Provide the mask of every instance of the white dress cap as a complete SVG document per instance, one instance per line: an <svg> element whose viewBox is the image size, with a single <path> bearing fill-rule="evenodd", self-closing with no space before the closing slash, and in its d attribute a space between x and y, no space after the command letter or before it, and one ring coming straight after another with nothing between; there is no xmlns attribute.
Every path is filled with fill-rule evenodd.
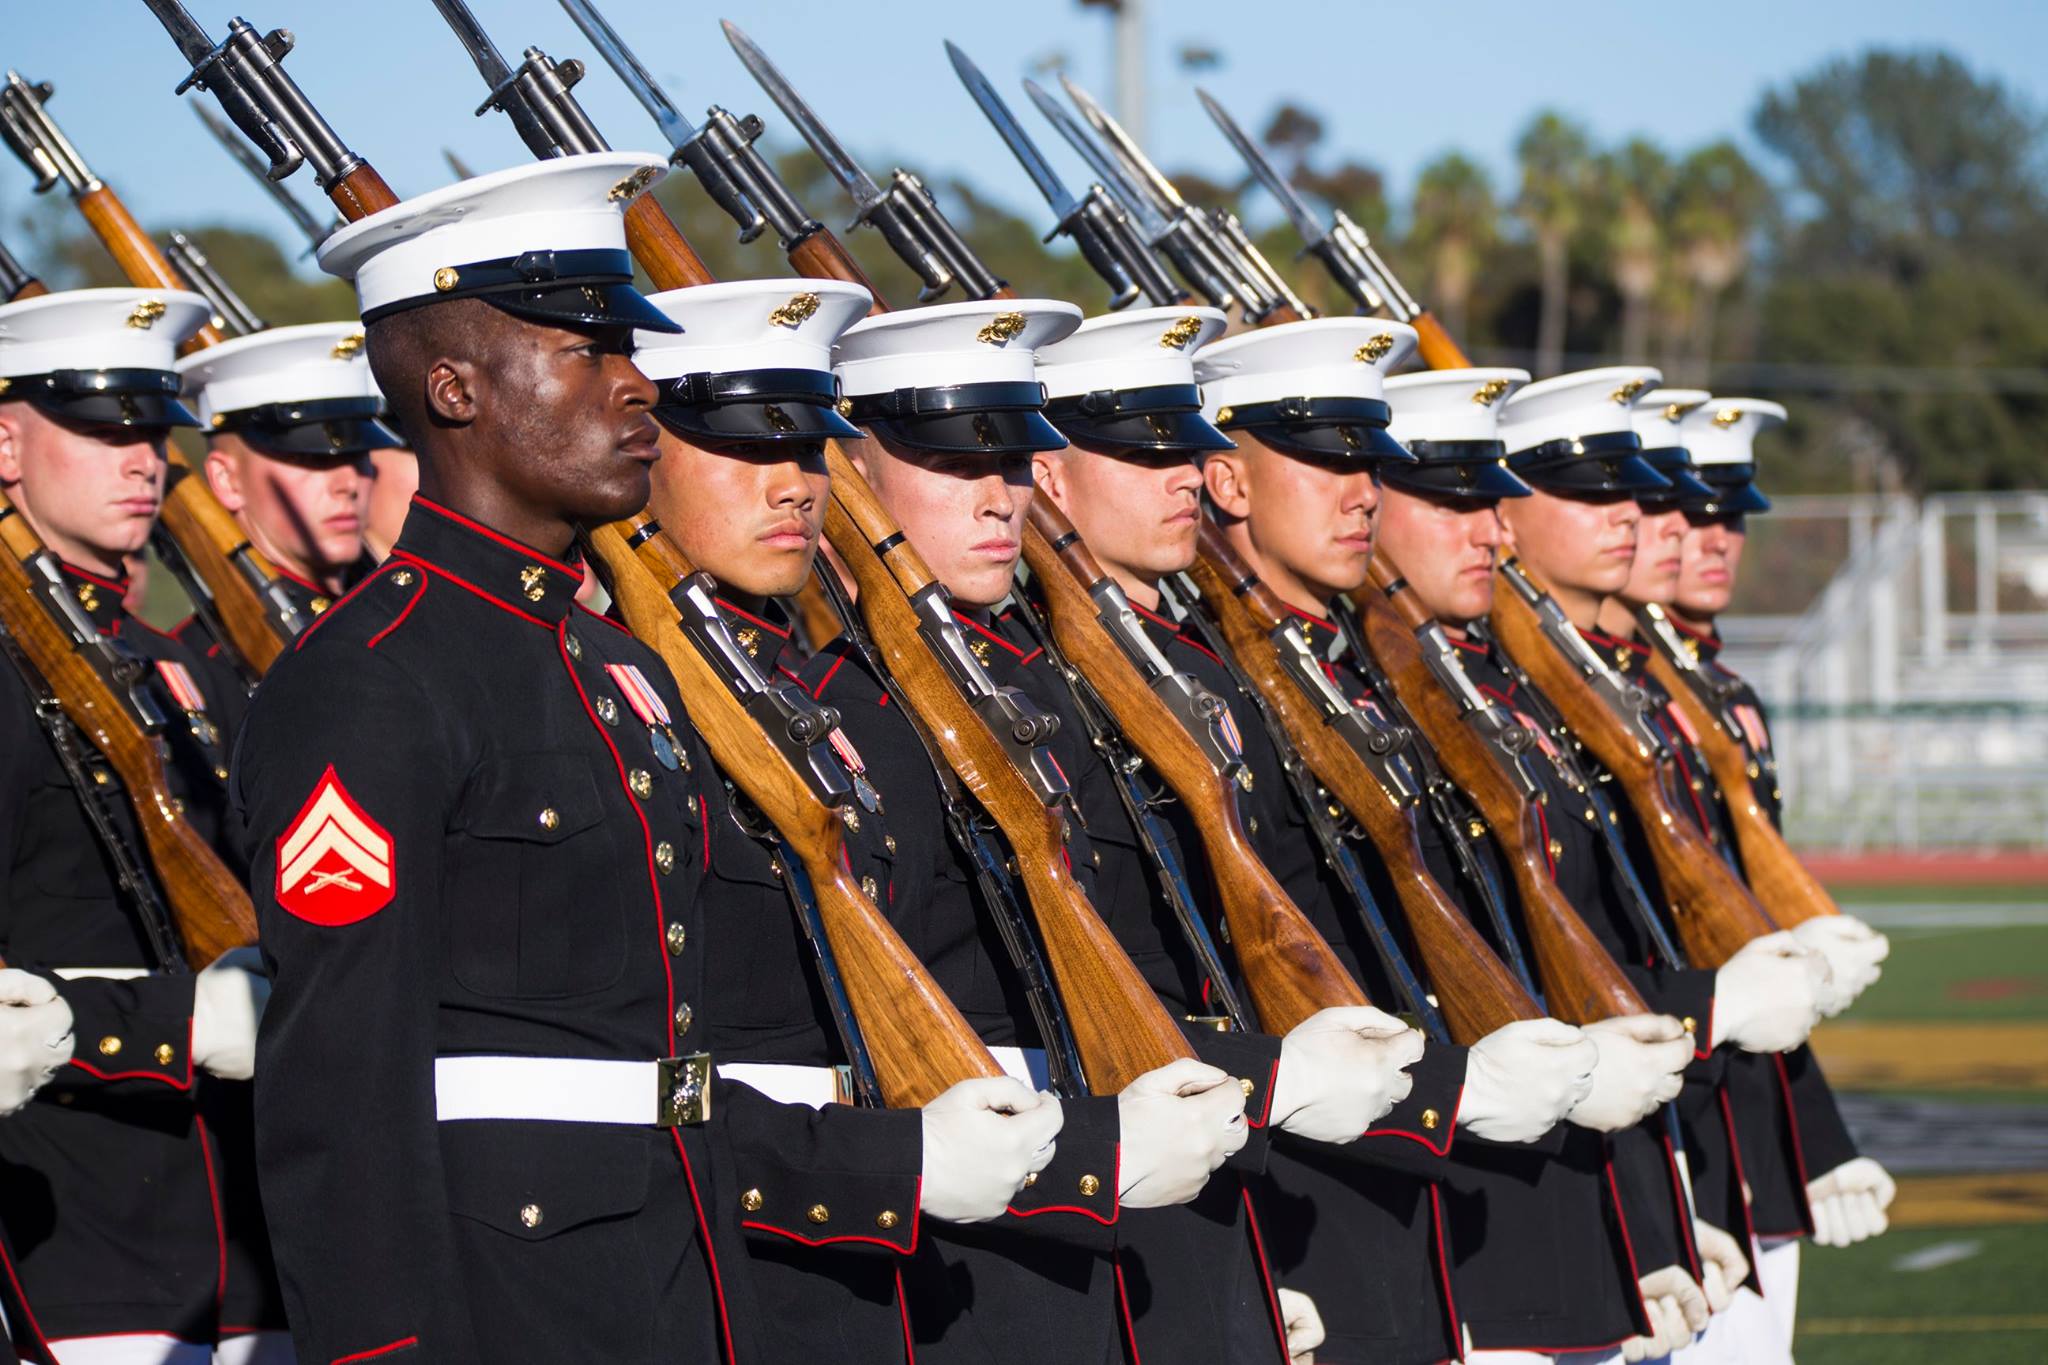
<svg viewBox="0 0 2048 1365"><path fill-rule="evenodd" d="M334 400L354 400L374 415L382 400L367 362L362 325L356 321L279 327L230 340L187 357L177 364L186 397L193 400L203 424L222 427L228 414L275 404L296 405Z"/></svg>
<svg viewBox="0 0 2048 1365"><path fill-rule="evenodd" d="M1403 323L1363 317L1327 317L1271 326L1225 338L1202 348L1195 356L1195 373L1203 391L1205 415L1227 426L1228 418L1219 419L1219 409L1268 403L1291 398L1318 399L1356 398L1384 401L1384 377L1414 353L1418 334Z"/></svg>
<svg viewBox="0 0 2048 1365"><path fill-rule="evenodd" d="M1500 417L1500 435L1511 455L1553 441L1633 432L1633 409L1637 399L1661 381L1661 371L1647 366L1615 366L1569 373L1530 384L1508 399Z"/></svg>
<svg viewBox="0 0 2048 1365"><path fill-rule="evenodd" d="M1709 401L1711 395L1707 390L1680 388L1652 388L1639 396L1632 408L1632 424L1646 450L1683 446L1680 424L1687 413Z"/></svg>
<svg viewBox="0 0 2048 1365"><path fill-rule="evenodd" d="M364 319L438 300L480 296L534 320L602 325L622 323L666 331L668 325L633 288L622 215L635 199L666 175L666 162L648 153L607 152L566 156L482 175L428 192L339 229L319 247L321 269L355 283Z"/></svg>
<svg viewBox="0 0 2048 1365"><path fill-rule="evenodd" d="M1228 324L1225 315L1215 308L1178 306L1121 311L1087 319L1069 337L1038 349L1037 376L1044 385L1050 400L1104 390L1127 390L1173 385L1191 386L1196 383L1193 354L1220 336Z"/></svg>
<svg viewBox="0 0 2048 1365"><path fill-rule="evenodd" d="M1717 465L1754 465L1753 441L1759 432L1787 422L1787 408L1769 400L1739 398L1716 398L1687 414L1681 423L1684 442L1701 468Z"/></svg>
<svg viewBox="0 0 2048 1365"><path fill-rule="evenodd" d="M106 288L56 292L0 306L0 400L27 400L44 412L83 423L140 428L197 425L197 420L178 399L180 384L175 368L177 348L210 320L210 306L197 294L156 289Z"/></svg>
<svg viewBox="0 0 2048 1365"><path fill-rule="evenodd" d="M1394 376L1385 381L1385 397L1393 409L1389 432L1404 444L1416 441L1449 442L1496 442L1500 415L1504 402L1531 379L1528 371L1508 368L1472 368L1422 371Z"/></svg>

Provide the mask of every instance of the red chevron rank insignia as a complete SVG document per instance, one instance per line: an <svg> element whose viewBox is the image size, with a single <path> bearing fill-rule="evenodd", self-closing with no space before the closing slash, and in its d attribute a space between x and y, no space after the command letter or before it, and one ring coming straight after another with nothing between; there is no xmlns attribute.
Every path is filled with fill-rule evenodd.
<svg viewBox="0 0 2048 1365"><path fill-rule="evenodd" d="M349 796L330 764L291 826L277 841L276 899L285 910L300 919L323 926L344 926L373 916L390 902L395 890L394 850L389 834Z"/></svg>

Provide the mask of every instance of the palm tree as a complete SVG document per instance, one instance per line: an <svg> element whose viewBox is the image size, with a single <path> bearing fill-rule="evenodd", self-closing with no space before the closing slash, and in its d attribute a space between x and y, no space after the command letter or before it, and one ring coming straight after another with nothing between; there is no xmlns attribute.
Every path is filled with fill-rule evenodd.
<svg viewBox="0 0 2048 1365"><path fill-rule="evenodd" d="M1539 375L1555 374L1562 364L1567 316L1569 247L1580 225L1590 185L1590 141L1583 128L1552 109L1540 112L1519 137L1515 150L1521 169L1521 185L1514 207L1533 235L1539 262L1540 302L1535 368Z"/></svg>
<svg viewBox="0 0 2048 1365"><path fill-rule="evenodd" d="M1431 277L1430 299L1452 336L1463 340L1469 337L1469 305L1481 253L1492 243L1496 230L1497 208L1492 184L1484 168L1460 152L1447 152L1428 164L1421 172L1415 193L1409 243L1418 255L1426 253Z"/></svg>
<svg viewBox="0 0 2048 1365"><path fill-rule="evenodd" d="M1692 288L1687 344L1687 370L1696 382L1705 382L1711 363L1716 317L1720 296L1741 273L1748 260L1749 244L1770 201L1770 189L1764 178L1732 142L1722 140L1696 150L1683 160L1676 172L1671 223L1678 258Z"/></svg>
<svg viewBox="0 0 2048 1365"><path fill-rule="evenodd" d="M1605 235L1611 273L1622 302L1620 358L1629 364L1648 361L1653 299L1664 263L1665 239L1663 224L1672 182L1672 166L1663 151L1645 139L1635 137L1619 149L1599 157L1598 172L1607 219Z"/></svg>

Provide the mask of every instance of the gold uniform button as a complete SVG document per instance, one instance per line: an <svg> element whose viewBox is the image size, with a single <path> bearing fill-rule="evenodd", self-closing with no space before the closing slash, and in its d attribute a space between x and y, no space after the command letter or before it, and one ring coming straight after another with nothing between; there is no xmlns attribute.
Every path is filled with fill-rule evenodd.
<svg viewBox="0 0 2048 1365"><path fill-rule="evenodd" d="M395 585L401 587L410 586L414 581L415 577L412 571L408 569L402 569L394 572L390 577L390 581Z"/></svg>
<svg viewBox="0 0 2048 1365"><path fill-rule="evenodd" d="M671 871L675 862L675 849L672 843L664 840L656 844L654 852L654 859L659 870L665 874Z"/></svg>
<svg viewBox="0 0 2048 1365"><path fill-rule="evenodd" d="M565 648L571 659L580 661L582 654L582 647L579 638L571 634L565 637Z"/></svg>
<svg viewBox="0 0 2048 1365"><path fill-rule="evenodd" d="M647 770L635 768L629 773L628 782L633 793L643 800L651 794L653 778Z"/></svg>
<svg viewBox="0 0 2048 1365"><path fill-rule="evenodd" d="M1695 1017L1691 1016L1685 1016L1681 1021L1684 1032L1689 1035L1695 1034L1697 1029L1697 1021Z"/></svg>
<svg viewBox="0 0 2048 1365"><path fill-rule="evenodd" d="M315 616L324 613L332 603L330 598L323 595L312 598L311 608Z"/></svg>
<svg viewBox="0 0 2048 1365"><path fill-rule="evenodd" d="M896 1212L889 1210L884 1210L876 1216L876 1225L883 1230L891 1230L898 1226L900 1218Z"/></svg>
<svg viewBox="0 0 2048 1365"><path fill-rule="evenodd" d="M680 1036L687 1033L694 1018L693 1006L685 1002L676 1009L674 1017L674 1026L676 1034Z"/></svg>
<svg viewBox="0 0 2048 1365"><path fill-rule="evenodd" d="M764 1204L764 1198L760 1190L756 1188L745 1191L741 1197L740 1203L744 1211L751 1213L760 1211Z"/></svg>
<svg viewBox="0 0 2048 1365"><path fill-rule="evenodd" d="M1421 1115L1422 1126L1427 1130L1434 1130L1439 1126L1441 1119L1439 1112L1433 1108L1426 1108Z"/></svg>
<svg viewBox="0 0 2048 1365"><path fill-rule="evenodd" d="M543 1212L540 1206L536 1204L530 1203L523 1206L519 1211L519 1218L522 1225L529 1229L538 1227L543 1220Z"/></svg>
<svg viewBox="0 0 2048 1365"><path fill-rule="evenodd" d="M884 845L887 852L892 855L896 853L897 849L897 842L893 835L885 835L884 841Z"/></svg>
<svg viewBox="0 0 2048 1365"><path fill-rule="evenodd" d="M666 928L665 939L670 955L679 956L684 952L687 940L687 929L682 923L672 923Z"/></svg>
<svg viewBox="0 0 2048 1365"><path fill-rule="evenodd" d="M815 1204L807 1210L806 1217L811 1223L821 1225L829 1221L830 1213L828 1207L822 1204Z"/></svg>
<svg viewBox="0 0 2048 1365"><path fill-rule="evenodd" d="M1244 1096L1248 1101L1256 1088L1255 1083L1251 1078L1240 1078L1239 1082Z"/></svg>
<svg viewBox="0 0 2048 1365"><path fill-rule="evenodd" d="M1486 833L1484 824L1478 819L1468 820L1468 834L1472 839L1481 837Z"/></svg>
<svg viewBox="0 0 2048 1365"><path fill-rule="evenodd" d="M857 833L860 828L860 821L857 811L849 805L841 811L841 818L849 831Z"/></svg>
<svg viewBox="0 0 2048 1365"><path fill-rule="evenodd" d="M879 894L879 887L875 878L871 875L864 875L860 880L860 887L865 896L871 901L878 900Z"/></svg>
<svg viewBox="0 0 2048 1365"><path fill-rule="evenodd" d="M1036 1184L1039 1177L1039 1172L1033 1171L1026 1174L1023 1184L1027 1188L1031 1187Z"/></svg>
<svg viewBox="0 0 2048 1365"><path fill-rule="evenodd" d="M544 830L551 831L555 830L560 824L560 818L558 812L552 807L542 808L537 817L538 823Z"/></svg>
<svg viewBox="0 0 2048 1365"><path fill-rule="evenodd" d="M108 1035L99 1040L98 1049L101 1054L110 1057L117 1055L122 1051L123 1041L119 1037Z"/></svg>
<svg viewBox="0 0 2048 1365"><path fill-rule="evenodd" d="M1560 862L1565 849L1561 841L1553 838L1548 842L1548 851L1553 862Z"/></svg>
<svg viewBox="0 0 2048 1365"><path fill-rule="evenodd" d="M169 1043L158 1045L154 1052L155 1059L159 1065L169 1066L175 1058L175 1050Z"/></svg>
<svg viewBox="0 0 2048 1365"><path fill-rule="evenodd" d="M608 726L616 725L618 718L618 709L614 700L608 696L603 696L597 700L595 709L601 720Z"/></svg>
<svg viewBox="0 0 2048 1365"><path fill-rule="evenodd" d="M1101 1183L1098 1177L1092 1174L1085 1174L1080 1179L1078 1184L1080 1192L1084 1197L1092 1197L1098 1193Z"/></svg>

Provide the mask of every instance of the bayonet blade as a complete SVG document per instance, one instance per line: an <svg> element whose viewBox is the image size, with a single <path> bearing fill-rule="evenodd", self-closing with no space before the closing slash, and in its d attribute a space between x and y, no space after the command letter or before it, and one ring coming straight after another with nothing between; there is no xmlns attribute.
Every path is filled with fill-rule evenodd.
<svg viewBox="0 0 2048 1365"><path fill-rule="evenodd" d="M672 148L681 150L697 132L600 12L586 0L559 0L563 7L602 57L655 121Z"/></svg>
<svg viewBox="0 0 2048 1365"><path fill-rule="evenodd" d="M836 179L840 181L863 213L884 197L881 188L863 171L756 44L728 19L720 22L731 46L750 73L793 124Z"/></svg>
<svg viewBox="0 0 2048 1365"><path fill-rule="evenodd" d="M1124 170L1084 127L1041 87L1026 78L1022 83L1038 109L1080 154L1107 190L1118 198L1138 220L1140 229L1148 242L1156 245L1169 232L1169 225L1150 197L1133 185Z"/></svg>
<svg viewBox="0 0 2048 1365"><path fill-rule="evenodd" d="M295 223L314 248L320 245L340 224L322 222L279 182L271 178L266 163L255 154L246 141L238 137L206 108L205 104L195 99L189 106L214 138L241 167L257 180L266 192Z"/></svg>
<svg viewBox="0 0 2048 1365"><path fill-rule="evenodd" d="M217 47L203 29L178 0L144 0L147 7L159 20L188 62L196 69L209 60Z"/></svg>
<svg viewBox="0 0 2048 1365"><path fill-rule="evenodd" d="M1184 200L1177 190L1150 161L1129 135L1093 97L1062 73L1060 79L1063 88L1092 128L1101 136L1138 182L1154 196L1163 216L1169 216L1173 210L1184 206Z"/></svg>
<svg viewBox="0 0 2048 1365"><path fill-rule="evenodd" d="M431 0L462 43L488 86L495 93L512 79L513 71L486 32L462 0Z"/></svg>
<svg viewBox="0 0 2048 1365"><path fill-rule="evenodd" d="M1328 225L1320 221L1304 198L1220 104L1199 87L1196 92L1204 108L1258 180L1280 204L1305 242L1312 245L1327 235Z"/></svg>
<svg viewBox="0 0 2048 1365"><path fill-rule="evenodd" d="M982 72L959 47L947 40L945 46L956 72L971 96L1048 202L1059 220L1064 221L1078 205L1039 150L1017 123L1010 111Z"/></svg>

